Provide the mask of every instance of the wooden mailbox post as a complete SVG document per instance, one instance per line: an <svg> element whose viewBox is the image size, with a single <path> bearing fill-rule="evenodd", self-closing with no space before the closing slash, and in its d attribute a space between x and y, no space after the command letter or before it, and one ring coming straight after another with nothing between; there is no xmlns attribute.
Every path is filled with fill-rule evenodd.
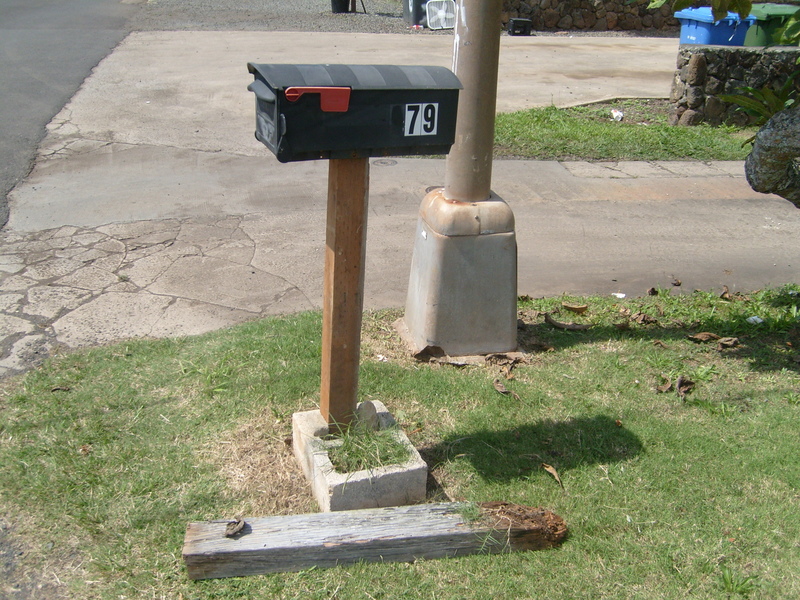
<svg viewBox="0 0 800 600"><path fill-rule="evenodd" d="M345 427L351 422L357 405L357 396L364 283L369 175L369 163L367 158L330 159L329 166L323 306L322 355L320 411L330 426Z"/></svg>

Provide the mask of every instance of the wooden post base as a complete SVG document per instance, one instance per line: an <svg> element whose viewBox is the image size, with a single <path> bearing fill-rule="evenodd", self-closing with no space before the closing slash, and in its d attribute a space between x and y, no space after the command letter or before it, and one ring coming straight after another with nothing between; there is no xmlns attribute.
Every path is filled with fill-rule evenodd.
<svg viewBox="0 0 800 600"><path fill-rule="evenodd" d="M478 504L479 516L474 520L465 520L466 504L447 503L246 519L244 527L236 536L226 537L227 521L189 523L182 554L191 579L217 578L303 570L312 567L323 568L362 562L399 562L460 556L479 553L493 553L545 549L561 544L567 534L566 523L550 511L500 502Z"/></svg>

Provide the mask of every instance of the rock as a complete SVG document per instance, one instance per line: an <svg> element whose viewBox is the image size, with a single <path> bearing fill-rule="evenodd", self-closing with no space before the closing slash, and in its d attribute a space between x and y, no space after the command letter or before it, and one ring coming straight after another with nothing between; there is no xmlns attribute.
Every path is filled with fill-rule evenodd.
<svg viewBox="0 0 800 600"><path fill-rule="evenodd" d="M720 120L726 109L726 104L723 102L716 96L708 96L705 102L704 113L707 120Z"/></svg>
<svg viewBox="0 0 800 600"><path fill-rule="evenodd" d="M796 207L800 208L800 170L796 161L800 155L800 109L789 109L777 113L760 129L755 138L752 151L745 161L745 173L749 184L756 191L764 193L774 193L792 202Z"/></svg>
<svg viewBox="0 0 800 600"><path fill-rule="evenodd" d="M680 101L684 96L686 91L686 86L683 82L680 77L675 77L672 85L669 99L672 103L676 103Z"/></svg>
<svg viewBox="0 0 800 600"><path fill-rule="evenodd" d="M697 108L703 105L705 99L705 95L702 89L698 86L687 86L686 93L686 97L687 105L691 108Z"/></svg>
<svg viewBox="0 0 800 600"><path fill-rule="evenodd" d="M705 93L709 95L714 95L722 93L724 89L724 82L714 77L708 76L704 88Z"/></svg>
<svg viewBox="0 0 800 600"><path fill-rule="evenodd" d="M694 126L699 124L703 121L703 117L702 113L692 109L687 109L681 116L678 122L678 125L685 126Z"/></svg>
<svg viewBox="0 0 800 600"><path fill-rule="evenodd" d="M549 29L555 28L558 23L560 16L557 10L552 9L548 9L544 11L543 19L545 27Z"/></svg>
<svg viewBox="0 0 800 600"><path fill-rule="evenodd" d="M702 85L705 83L707 70L707 61L705 55L701 54L693 54L688 63L685 80L687 84L694 86Z"/></svg>

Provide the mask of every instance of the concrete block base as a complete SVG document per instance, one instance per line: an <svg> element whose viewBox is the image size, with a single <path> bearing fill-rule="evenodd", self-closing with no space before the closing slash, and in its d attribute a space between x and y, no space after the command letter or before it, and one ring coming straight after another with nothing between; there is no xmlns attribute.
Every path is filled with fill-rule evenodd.
<svg viewBox="0 0 800 600"><path fill-rule="evenodd" d="M349 473L340 473L335 470L327 454L330 449L342 443L338 439L326 439L330 429L318 409L294 414L292 420L294 453L312 487L313 494L320 508L324 512L409 505L424 502L426 498L427 466L402 430L395 428L394 433L397 441L407 447L410 457L405 463ZM396 421L380 401L365 401L357 406L357 418L371 421L378 430L396 426Z"/></svg>

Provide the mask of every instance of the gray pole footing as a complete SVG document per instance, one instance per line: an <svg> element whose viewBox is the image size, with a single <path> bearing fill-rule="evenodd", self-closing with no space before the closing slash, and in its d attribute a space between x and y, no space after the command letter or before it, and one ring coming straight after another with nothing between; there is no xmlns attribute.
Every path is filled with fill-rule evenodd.
<svg viewBox="0 0 800 600"><path fill-rule="evenodd" d="M445 198L441 188L428 193L422 202L416 233L404 322L406 338L416 352L430 345L440 347L447 355L456 356L511 351L516 349L517 313L517 255L513 213L506 203L493 193L488 200L477 202L461 202Z"/></svg>

